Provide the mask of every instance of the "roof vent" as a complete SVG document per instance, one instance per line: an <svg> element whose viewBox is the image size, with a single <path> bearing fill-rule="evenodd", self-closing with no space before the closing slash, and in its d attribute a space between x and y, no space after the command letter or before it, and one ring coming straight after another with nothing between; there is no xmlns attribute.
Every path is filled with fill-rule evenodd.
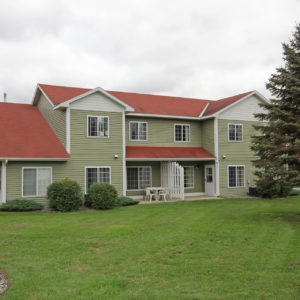
<svg viewBox="0 0 300 300"><path fill-rule="evenodd" d="M6 102L7 102L7 93L3 93L3 101Z"/></svg>

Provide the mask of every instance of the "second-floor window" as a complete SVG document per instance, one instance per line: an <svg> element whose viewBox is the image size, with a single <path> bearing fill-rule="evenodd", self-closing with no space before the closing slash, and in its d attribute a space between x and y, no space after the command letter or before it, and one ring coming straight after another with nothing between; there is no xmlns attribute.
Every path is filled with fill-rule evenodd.
<svg viewBox="0 0 300 300"><path fill-rule="evenodd" d="M129 123L130 131L130 140L137 141L147 141L147 122L135 122L135 121Z"/></svg>
<svg viewBox="0 0 300 300"><path fill-rule="evenodd" d="M190 140L190 125L186 124L175 124L174 127L174 136L175 142L189 142Z"/></svg>
<svg viewBox="0 0 300 300"><path fill-rule="evenodd" d="M243 140L243 125L241 124L228 124L228 140L231 141L238 142Z"/></svg>
<svg viewBox="0 0 300 300"><path fill-rule="evenodd" d="M91 137L99 137L108 138L109 136L109 117L107 116L88 116L88 136Z"/></svg>

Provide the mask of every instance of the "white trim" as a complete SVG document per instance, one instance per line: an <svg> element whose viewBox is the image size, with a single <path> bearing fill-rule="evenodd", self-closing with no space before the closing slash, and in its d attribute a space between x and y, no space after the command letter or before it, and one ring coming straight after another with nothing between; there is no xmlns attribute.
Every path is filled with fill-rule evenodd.
<svg viewBox="0 0 300 300"><path fill-rule="evenodd" d="M191 193L184 193L185 198L186 197L201 196L205 196L206 195L205 192L195 192Z"/></svg>
<svg viewBox="0 0 300 300"><path fill-rule="evenodd" d="M216 116L214 119L214 153L216 158L215 165L215 190L216 196L219 196L220 194L220 172L219 153L219 143L218 124L218 119Z"/></svg>
<svg viewBox="0 0 300 300"><path fill-rule="evenodd" d="M71 131L70 124L70 109L68 106L66 109L66 149L69 154L70 154L71 150L70 145L70 129Z"/></svg>
<svg viewBox="0 0 300 300"><path fill-rule="evenodd" d="M142 165L137 166L139 165L135 166L126 166L126 171L127 173L127 169L130 168L150 168L150 187L152 187L152 166ZM144 191L144 189L129 189L128 191L127 186L127 181L126 183L126 191L132 192L137 191ZM139 175L138 177L138 186L139 184Z"/></svg>
<svg viewBox="0 0 300 300"><path fill-rule="evenodd" d="M125 116L125 112L122 112L122 149L122 156L123 162L122 160L123 172L123 196L126 196L127 183L127 179L126 158L126 125Z"/></svg>
<svg viewBox="0 0 300 300"><path fill-rule="evenodd" d="M32 167L28 166L29 167L22 167L22 182L21 180L22 188L22 198L44 198L48 195L47 194L43 195L38 195L38 170L41 169L50 169L50 184L52 184L52 167L47 166L43 167L39 167L33 166ZM24 169L36 169L36 189L37 195L24 195L24 184L23 186L24 178Z"/></svg>
<svg viewBox="0 0 300 300"><path fill-rule="evenodd" d="M87 138L102 138L109 139L110 135L109 128L110 130L110 120L109 116L103 115L87 115ZM107 118L108 120L108 136L89 136L89 117L96 117L97 119L100 118ZM98 126L97 129L98 131ZM98 121L97 122L98 124Z"/></svg>
<svg viewBox="0 0 300 300"><path fill-rule="evenodd" d="M148 142L148 122L144 121L129 121L129 141L138 142ZM132 139L131 136L131 128L130 124L132 123L145 123L146 125L146 139L144 140L136 139Z"/></svg>
<svg viewBox="0 0 300 300"><path fill-rule="evenodd" d="M86 175L87 175L86 169L91 168L98 168L96 169L105 168L109 168L110 171L109 174L110 172L109 177L109 184L111 184L111 166L86 166L84 167L85 177L84 175L85 181L84 185L85 189L85 194L87 194L87 182L86 178L87 179Z"/></svg>
<svg viewBox="0 0 300 300"><path fill-rule="evenodd" d="M216 158L126 158L126 161L212 161L216 160Z"/></svg>
<svg viewBox="0 0 300 300"><path fill-rule="evenodd" d="M175 123L174 126L174 142L177 143L190 143L191 141L191 128L190 124L183 124ZM175 127L177 126L188 126L189 128L189 133L188 140L186 141L177 141L176 138L176 132Z"/></svg>
<svg viewBox="0 0 300 300"><path fill-rule="evenodd" d="M124 107L128 111L134 111L134 108L128 105L124 102L117 98L112 95L104 90L100 87L96 87L95 89L88 91L75 97L63 102L59 104L54 107L54 110L59 108L62 107L67 107L73 102L92 94L98 92L106 96L112 100L116 102L120 105Z"/></svg>
<svg viewBox="0 0 300 300"><path fill-rule="evenodd" d="M1 200L0 204L6 203L6 183L7 185L6 179L6 175L7 167L6 169L7 161L2 161L1 170Z"/></svg>
<svg viewBox="0 0 300 300"><path fill-rule="evenodd" d="M227 185L229 189L244 188L246 187L245 180L246 180L245 176L245 172L246 170L245 165L227 165ZM243 186L239 186L231 187L229 185L229 167L243 167L244 169L244 179ZM236 186L237 184L237 176L236 177ZM237 174L237 172L235 173Z"/></svg>
<svg viewBox="0 0 300 300"><path fill-rule="evenodd" d="M220 110L221 111L217 111L213 116L218 116L225 111L238 104L243 101L247 100L250 97L254 95L258 96L261 100L267 103L268 103L268 100L262 95L257 91L253 91L253 92L243 97L237 101L236 101Z"/></svg>
<svg viewBox="0 0 300 300"><path fill-rule="evenodd" d="M243 124L239 123L228 123L228 142L233 143L231 142L235 143L239 143L244 141L243 138L244 134L243 133ZM230 136L229 131L230 133L229 127L230 125L234 125L235 127L235 139L236 137L236 126L241 126L242 130L242 139L240 140L230 140Z"/></svg>
<svg viewBox="0 0 300 300"><path fill-rule="evenodd" d="M193 185L190 187L184 187L184 190L193 189L195 188L195 169L194 165L182 165L183 168L192 168L193 170L193 178L192 176L193 182L192 181Z"/></svg>
<svg viewBox="0 0 300 300"><path fill-rule="evenodd" d="M205 107L202 111L200 115L199 116L200 119L204 114L208 107L210 103L207 103Z"/></svg>
<svg viewBox="0 0 300 300"><path fill-rule="evenodd" d="M67 161L71 159L69 158L12 158L8 157L8 158L3 157L5 158L0 157L0 160L17 161Z"/></svg>
<svg viewBox="0 0 300 300"><path fill-rule="evenodd" d="M35 101L36 95L38 90L40 91L49 103L53 109L54 105L52 102L40 86L41 85L37 84L34 94L32 101L31 105L32 103L32 105L36 104Z"/></svg>
<svg viewBox="0 0 300 300"><path fill-rule="evenodd" d="M180 116L172 115L155 114L139 113L127 113L126 116L146 117L149 118L160 118L175 119L192 120L198 120L201 118L197 117ZM209 116L210 119L213 116Z"/></svg>

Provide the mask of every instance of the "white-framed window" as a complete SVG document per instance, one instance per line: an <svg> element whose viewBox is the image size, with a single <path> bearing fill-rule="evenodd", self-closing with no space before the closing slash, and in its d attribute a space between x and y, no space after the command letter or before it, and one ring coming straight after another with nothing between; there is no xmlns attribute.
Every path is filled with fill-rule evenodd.
<svg viewBox="0 0 300 300"><path fill-rule="evenodd" d="M174 141L177 142L190 142L190 125L188 124L174 124Z"/></svg>
<svg viewBox="0 0 300 300"><path fill-rule="evenodd" d="M183 166L184 170L184 187L185 189L194 188L194 166Z"/></svg>
<svg viewBox="0 0 300 300"><path fill-rule="evenodd" d="M87 166L89 167L85 167L85 183L86 181L85 188L86 188L85 192L87 193L89 186L96 182L102 183L106 183L110 184L111 182L111 167L107 166Z"/></svg>
<svg viewBox="0 0 300 300"><path fill-rule="evenodd" d="M231 165L229 166L228 167L228 187L231 188L237 188L244 187L245 185L245 166L241 165Z"/></svg>
<svg viewBox="0 0 300 300"><path fill-rule="evenodd" d="M89 137L108 138L109 136L109 117L107 116L93 116L89 115L88 117L87 115L87 136Z"/></svg>
<svg viewBox="0 0 300 300"><path fill-rule="evenodd" d="M47 193L47 188L52 182L52 168L50 167L23 167L22 170L22 197L45 197Z"/></svg>
<svg viewBox="0 0 300 300"><path fill-rule="evenodd" d="M228 127L228 141L233 142L239 142L243 141L243 125L241 124L230 124L229 122Z"/></svg>
<svg viewBox="0 0 300 300"><path fill-rule="evenodd" d="M142 190L146 188L147 187L151 187L152 185L152 174L151 167L149 166L135 166L133 167L127 167L127 190Z"/></svg>
<svg viewBox="0 0 300 300"><path fill-rule="evenodd" d="M129 124L129 139L132 141L147 141L148 129L148 124L147 122L135 121L130 121Z"/></svg>

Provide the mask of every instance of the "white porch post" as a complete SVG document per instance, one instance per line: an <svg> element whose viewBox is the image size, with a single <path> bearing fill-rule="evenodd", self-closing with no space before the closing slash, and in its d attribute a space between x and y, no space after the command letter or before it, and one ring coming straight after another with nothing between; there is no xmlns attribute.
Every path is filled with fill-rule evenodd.
<svg viewBox="0 0 300 300"><path fill-rule="evenodd" d="M218 119L216 116L214 119L214 153L216 158L215 163L215 192L216 196L219 196L220 194L220 185L219 164L219 145L218 126Z"/></svg>
<svg viewBox="0 0 300 300"><path fill-rule="evenodd" d="M6 203L6 167L7 161L2 161L1 176L1 203Z"/></svg>

